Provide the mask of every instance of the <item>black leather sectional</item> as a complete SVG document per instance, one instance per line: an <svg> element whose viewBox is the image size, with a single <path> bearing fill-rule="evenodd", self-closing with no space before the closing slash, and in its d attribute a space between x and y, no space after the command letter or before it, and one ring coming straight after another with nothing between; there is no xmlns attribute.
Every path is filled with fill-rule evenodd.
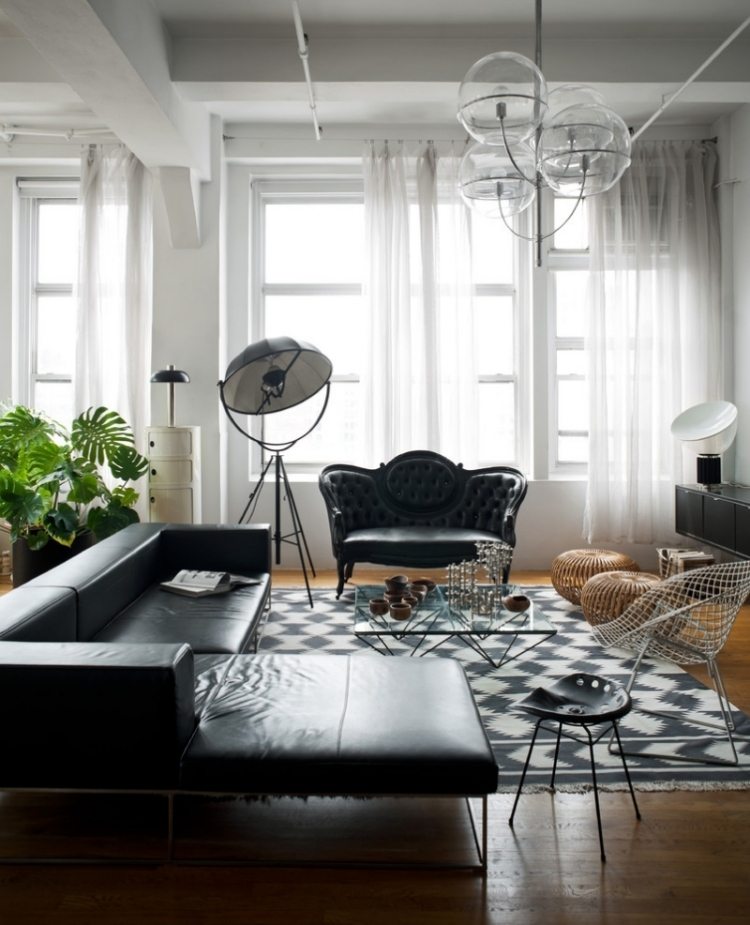
<svg viewBox="0 0 750 925"><path fill-rule="evenodd" d="M402 659L369 655L267 654L253 652L270 593L270 529L264 525L230 526L137 524L0 598L0 722L4 745L0 766L0 789L134 790L163 793L171 800L181 793L340 795L429 794L485 797L497 788L496 764L461 665L448 658ZM224 570L259 577L260 584L219 596L193 599L164 592L157 584L182 568Z"/></svg>

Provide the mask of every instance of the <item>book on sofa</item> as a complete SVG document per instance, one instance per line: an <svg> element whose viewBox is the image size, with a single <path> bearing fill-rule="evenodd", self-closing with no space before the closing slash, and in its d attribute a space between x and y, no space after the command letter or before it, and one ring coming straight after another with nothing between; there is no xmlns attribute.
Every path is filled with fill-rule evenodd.
<svg viewBox="0 0 750 925"><path fill-rule="evenodd" d="M261 580L224 572L192 570L183 569L178 572L173 579L160 583L160 587L170 592L192 597L199 597L226 593L238 587L255 585L259 584Z"/></svg>

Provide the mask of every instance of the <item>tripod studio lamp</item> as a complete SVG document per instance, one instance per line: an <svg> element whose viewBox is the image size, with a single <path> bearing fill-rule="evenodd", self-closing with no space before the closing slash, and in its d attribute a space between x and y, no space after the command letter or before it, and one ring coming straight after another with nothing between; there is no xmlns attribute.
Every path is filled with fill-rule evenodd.
<svg viewBox="0 0 750 925"><path fill-rule="evenodd" d="M275 483L275 524L273 537L276 565L281 563L281 543L286 542L297 546L310 606L313 602L307 572L307 565L314 576L315 572L282 455L313 430L319 423L327 407L330 391L331 361L314 346L290 337L277 337L259 341L247 347L228 364L224 380L218 383L222 406L230 421L240 433L270 454L238 522L249 522L256 508L261 490L270 467L274 465ZM325 394L321 409L310 427L294 439L276 443L254 436L237 422L232 413L254 416L261 416L289 409L310 399L324 388ZM292 528L286 535L281 532L281 494L282 484L289 511Z"/></svg>

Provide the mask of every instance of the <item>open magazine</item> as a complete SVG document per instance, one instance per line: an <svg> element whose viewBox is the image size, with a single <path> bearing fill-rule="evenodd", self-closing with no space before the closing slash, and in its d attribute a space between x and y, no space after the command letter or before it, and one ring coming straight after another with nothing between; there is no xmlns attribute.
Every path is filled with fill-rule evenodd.
<svg viewBox="0 0 750 925"><path fill-rule="evenodd" d="M160 587L170 592L192 597L200 597L226 593L235 588L260 584L260 579L246 577L225 572L190 570L181 570L169 581L161 582Z"/></svg>

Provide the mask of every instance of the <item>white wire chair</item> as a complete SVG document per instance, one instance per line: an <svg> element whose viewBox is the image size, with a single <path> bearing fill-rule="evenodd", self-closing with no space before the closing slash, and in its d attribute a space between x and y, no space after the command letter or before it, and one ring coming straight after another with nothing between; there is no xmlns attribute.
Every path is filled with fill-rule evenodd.
<svg viewBox="0 0 750 925"><path fill-rule="evenodd" d="M725 731L733 757L729 759L710 757L692 757L675 754L657 755L650 751L641 755L709 764L736 765L738 761L733 735L735 724L716 659L727 639L740 609L750 593L750 560L703 567L670 577L636 599L620 616L609 622L592 625L592 632L605 648L617 646L634 650L636 658L625 690L631 691L643 658L649 656L665 659L682 666L705 664L718 696L723 725L690 718L691 723ZM657 711L641 710L647 713L665 716ZM610 740L610 751L617 751Z"/></svg>

